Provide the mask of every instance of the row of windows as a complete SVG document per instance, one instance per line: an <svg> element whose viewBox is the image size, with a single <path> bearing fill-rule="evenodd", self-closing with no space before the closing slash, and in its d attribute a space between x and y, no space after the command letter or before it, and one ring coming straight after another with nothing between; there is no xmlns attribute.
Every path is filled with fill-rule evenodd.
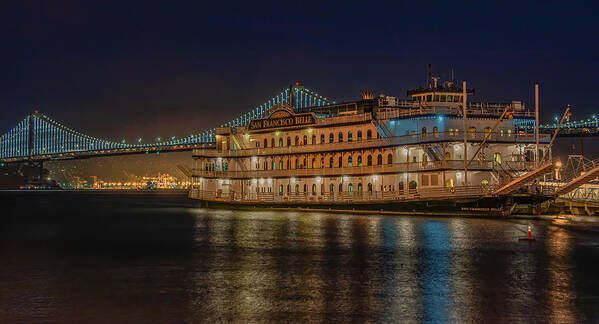
<svg viewBox="0 0 599 324"><path fill-rule="evenodd" d="M264 161L263 166L263 170L284 170L284 165L283 160L279 160L277 165L276 161L271 161L270 168L268 161ZM228 163L223 160L222 167L214 163L207 163L205 166L206 171L212 171L221 169L224 171L228 171ZM307 168L308 166L306 157L304 158L302 163L299 158L294 160L293 167L295 169ZM501 154L497 152L493 154L493 161L497 164L502 164ZM362 156L358 155L356 159L356 166L360 167L364 165ZM373 155L368 155L366 159L366 166L373 166ZM354 160L352 156L349 156L347 160L347 167L354 167ZM376 165L383 165L383 156L378 153L377 158ZM393 164L393 156L390 152L387 156L387 164ZM335 166L333 156L329 160L328 168L334 168ZM451 160L451 153L446 151L443 157L446 160ZM422 157L422 162L428 162L429 158L427 154L423 152ZM338 167L343 167L343 157L338 157ZM315 168L316 162L316 158L312 158L310 168ZM325 168L324 158L320 158L320 164L321 168ZM288 159L286 169L291 169L291 159ZM416 156L413 156L413 162L417 163ZM256 164L256 169L259 169L259 164Z"/></svg>
<svg viewBox="0 0 599 324"><path fill-rule="evenodd" d="M292 165L291 159L287 160L286 170L292 168L297 169L308 168L308 161L304 157L303 161L299 159L295 159ZM270 168L268 160L263 162L263 169L265 170L272 169L270 170L284 169L284 164L282 159L277 162L273 161L270 162ZM359 167L364 165L363 157L359 155L355 159L356 164L354 166L354 160L353 156L349 156L347 160L347 167L359 166ZM366 158L366 166L373 166L373 156L369 154ZM378 154L376 162L377 165L383 165L383 154ZM330 156L328 167L333 169L335 166L335 159ZM393 164L393 156L390 152L387 156L387 164ZM341 155L337 160L338 162L337 167L343 167L343 158ZM316 158L312 158L310 168L316 168ZM325 159L321 156L320 163L321 168L325 168ZM256 169L259 169L259 164L256 164Z"/></svg>
<svg viewBox="0 0 599 324"><path fill-rule="evenodd" d="M294 143L295 146L304 145L308 145L308 138L305 134L301 140L299 136L295 136ZM342 143L344 140L344 134L341 132L339 132L337 138L339 143ZM335 137L334 133L329 133L328 143L334 143ZM353 139L353 134L350 130L347 134L347 141L352 143ZM320 144L326 144L326 139L325 134L320 134ZM372 137L372 131L369 129L366 133L366 139L371 141ZM357 131L357 141L361 141L363 139L363 135L362 131ZM278 147L284 147L284 142L282 136L278 141ZM317 144L317 139L316 135L312 135L311 140L311 144ZM292 138L288 136L286 140L286 146L291 146L292 144L291 139ZM268 139L265 138L263 141L263 147L266 148L268 147ZM275 147L275 138L271 138L270 147ZM258 142L256 142L256 146L260 146Z"/></svg>
<svg viewBox="0 0 599 324"><path fill-rule="evenodd" d="M344 191L344 187L343 183L339 183L337 187L336 185L331 183L329 187L329 193L335 193L336 187L338 188L338 192L341 193ZM301 193L299 192L308 193L308 185L306 184L303 185L303 191L300 191L301 188L299 184L295 184L294 189L294 193ZM256 192L260 193L271 192L271 187L256 187ZM351 194L354 192L354 186L351 182L347 186L347 192ZM417 189L417 185L416 181L410 181L409 186L410 190ZM317 185L312 183L311 191L312 195L317 195ZM364 190L362 183L358 183L356 188L358 193L362 193ZM366 187L367 192L373 192L373 183L368 183ZM278 192L280 196L284 194L284 186L280 183ZM399 182L398 188L399 192L404 190L404 182ZM325 193L325 185L323 182L320 186L320 193L323 194ZM289 183L286 187L286 194L291 194L291 186ZM389 185L388 188L389 191L395 191L395 185ZM386 191L388 186L381 186L380 191Z"/></svg>
<svg viewBox="0 0 599 324"><path fill-rule="evenodd" d="M295 184L293 193L291 191L291 185L287 184L285 193L284 191L284 185L280 184L278 190L278 195L297 193L295 194L304 193L308 193L308 184L303 184L303 191L300 191L301 188L299 184ZM423 175L422 180L422 186L434 186L438 185L438 176L434 175ZM338 186L331 183L329 186L329 193L334 194L337 186L339 193L342 193L344 189L343 183L339 183ZM395 192L395 185L380 185L380 191L385 191ZM256 193L268 193L272 192L272 187L256 187ZM408 190L416 190L418 186L417 181L410 181L408 185ZM354 185L350 182L347 186L347 192L351 194L354 192ZM400 193L405 190L404 183L399 181L397 189ZM317 195L317 185L312 183L311 190L311 195ZM358 183L357 188L358 195L364 191L362 183ZM373 187L372 183L368 183L366 188L369 193L373 192ZM325 194L325 185L323 182L320 186L320 194ZM484 186L489 184L488 179L482 179L480 183ZM447 186L452 187L454 182L450 181Z"/></svg>
<svg viewBox="0 0 599 324"><path fill-rule="evenodd" d="M461 102L463 96L455 95L421 95L419 96L413 96L413 101L424 102Z"/></svg>
<svg viewBox="0 0 599 324"><path fill-rule="evenodd" d="M302 138L295 136L294 145L296 146L308 144L308 138L305 134ZM471 138L475 138L477 129L474 127L469 127L468 132ZM344 142L344 134L339 131L337 138L337 142L341 143ZM459 135L459 129L453 129L448 129L449 135ZM416 136L416 131L405 130L405 136ZM353 134L351 131L347 133L347 142L353 142ZM432 132L434 137L438 137L439 131L438 127L434 126ZM334 143L335 137L333 133L329 133L328 143ZM428 131L426 127L421 128L421 136L428 136ZM325 144L326 140L325 135L321 133L320 138L320 144ZM372 131L368 129L366 139L368 140L372 140ZM362 141L362 131L357 131L357 140ZM316 135L312 135L311 144L317 144L317 139ZM283 138L279 138L278 143L278 147L283 147L284 143ZM292 144L291 137L287 137L286 146L291 146ZM263 147L267 148L269 144L267 139L263 139ZM275 138L271 138L270 147L275 147ZM489 127L484 128L484 133L487 134L491 132L491 128ZM511 136L513 130L509 129L506 132L507 136ZM504 131L503 128L500 132L500 136L504 136ZM259 143L257 141L255 146L259 147Z"/></svg>

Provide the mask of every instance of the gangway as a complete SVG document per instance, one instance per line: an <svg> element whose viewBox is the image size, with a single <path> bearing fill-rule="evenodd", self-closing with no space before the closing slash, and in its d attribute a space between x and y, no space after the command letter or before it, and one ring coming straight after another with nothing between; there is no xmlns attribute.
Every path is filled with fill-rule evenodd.
<svg viewBox="0 0 599 324"><path fill-rule="evenodd" d="M547 163L542 166L519 177L514 179L508 183L496 190L493 194L496 195L506 195L511 193L517 190L527 183L535 179L540 177L545 174L551 172L554 166L552 163Z"/></svg>
<svg viewBox="0 0 599 324"><path fill-rule="evenodd" d="M555 191L555 195L563 195L568 193L574 190L582 185L599 176L599 166L588 171L583 173Z"/></svg>

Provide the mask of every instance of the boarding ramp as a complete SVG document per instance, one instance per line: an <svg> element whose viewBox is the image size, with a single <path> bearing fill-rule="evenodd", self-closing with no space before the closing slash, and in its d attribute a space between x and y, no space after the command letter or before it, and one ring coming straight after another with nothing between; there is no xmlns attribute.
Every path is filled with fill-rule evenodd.
<svg viewBox="0 0 599 324"><path fill-rule="evenodd" d="M556 195L563 195L568 193L576 189L582 185L586 183L599 176L599 166L583 173L579 176L573 179L567 183L563 186L559 187L555 192Z"/></svg>
<svg viewBox="0 0 599 324"><path fill-rule="evenodd" d="M506 184L495 191L492 195L506 195L511 193L519 189L527 183L532 181L552 171L554 167L552 163L547 163L542 166L519 177L512 180Z"/></svg>

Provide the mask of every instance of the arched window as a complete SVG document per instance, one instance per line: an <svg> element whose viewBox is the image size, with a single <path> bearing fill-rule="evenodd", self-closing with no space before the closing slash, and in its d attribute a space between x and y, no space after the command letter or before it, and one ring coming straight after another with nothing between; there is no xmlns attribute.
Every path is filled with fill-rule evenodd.
<svg viewBox="0 0 599 324"><path fill-rule="evenodd" d="M358 131L357 134L357 140L360 141L362 140L362 131Z"/></svg>
<svg viewBox="0 0 599 324"><path fill-rule="evenodd" d="M377 159L377 165L382 165L383 163L383 159L381 154L378 154Z"/></svg>
<svg viewBox="0 0 599 324"><path fill-rule="evenodd" d="M297 135L295 138L295 146L298 146L299 144L299 138Z"/></svg>
<svg viewBox="0 0 599 324"><path fill-rule="evenodd" d="M316 184L313 184L312 187L312 195L316 195Z"/></svg>
<svg viewBox="0 0 599 324"><path fill-rule="evenodd" d="M264 170L268 170L268 161L265 160L264 163Z"/></svg>
<svg viewBox="0 0 599 324"><path fill-rule="evenodd" d="M354 166L352 164L352 156L349 156L348 158L348 162L347 166L350 167Z"/></svg>
<svg viewBox="0 0 599 324"><path fill-rule="evenodd" d="M494 163L497 164L502 164L502 162L501 153L497 152L498 153L494 153Z"/></svg>
<svg viewBox="0 0 599 324"><path fill-rule="evenodd" d="M311 168L315 168L315 163L316 159L314 158L312 158L311 164Z"/></svg>
<svg viewBox="0 0 599 324"><path fill-rule="evenodd" d="M372 164L373 160L371 155L368 155L367 160L367 166L372 166Z"/></svg>
<svg viewBox="0 0 599 324"><path fill-rule="evenodd" d="M268 146L268 140L266 139L264 139L264 148L267 148Z"/></svg>
<svg viewBox="0 0 599 324"><path fill-rule="evenodd" d="M348 192L351 196L353 192L353 184L350 183L348 186Z"/></svg>
<svg viewBox="0 0 599 324"><path fill-rule="evenodd" d="M305 194L307 191L307 184L304 184L303 191Z"/></svg>
<svg viewBox="0 0 599 324"><path fill-rule="evenodd" d="M368 191L368 192L372 192L372 187L373 189L372 183L368 183L367 187Z"/></svg>
<svg viewBox="0 0 599 324"><path fill-rule="evenodd" d="M338 161L339 163L339 164L340 169L343 165L343 160L342 156L340 156Z"/></svg>
<svg viewBox="0 0 599 324"><path fill-rule="evenodd" d="M393 157L391 153L389 153L387 157L387 164L392 164L393 162Z"/></svg>
<svg viewBox="0 0 599 324"><path fill-rule="evenodd" d="M272 163L272 170L276 170L276 162L274 160L270 163Z"/></svg>
<svg viewBox="0 0 599 324"><path fill-rule="evenodd" d="M325 184L323 183L321 183L320 194L323 195L325 191Z"/></svg>
<svg viewBox="0 0 599 324"><path fill-rule="evenodd" d="M291 168L290 165L291 161L290 163L290 159L287 159L287 167L285 168L290 169Z"/></svg>
<svg viewBox="0 0 599 324"><path fill-rule="evenodd" d="M414 190L412 189L417 189L417 185L416 181L410 181L409 184L409 189Z"/></svg>
<svg viewBox="0 0 599 324"><path fill-rule="evenodd" d="M451 159L451 155L449 151L446 151L444 155L445 159L445 160L449 160Z"/></svg>
<svg viewBox="0 0 599 324"><path fill-rule="evenodd" d="M353 135L351 131L349 131L348 134L348 142L352 142L353 140Z"/></svg>
<svg viewBox="0 0 599 324"><path fill-rule="evenodd" d="M273 147L274 149L275 145L275 140L273 137L271 140L271 147Z"/></svg>
<svg viewBox="0 0 599 324"><path fill-rule="evenodd" d="M358 155L357 160L357 166L360 166L358 167L362 166L362 156L360 155Z"/></svg>
<svg viewBox="0 0 599 324"><path fill-rule="evenodd" d="M282 170L283 168L283 162L281 159L279 162L279 169Z"/></svg>
<svg viewBox="0 0 599 324"><path fill-rule="evenodd" d="M297 159L295 159L295 165L294 163L295 167L293 168L298 169L299 167L299 160Z"/></svg>
<svg viewBox="0 0 599 324"><path fill-rule="evenodd" d="M302 145L307 145L308 144L307 140L307 136L305 135L304 134L303 139Z"/></svg>
<svg viewBox="0 0 599 324"><path fill-rule="evenodd" d="M434 127L433 128L433 136L436 138L438 138L439 134L438 135L439 131L438 133L438 127L436 126Z"/></svg>
<svg viewBox="0 0 599 324"><path fill-rule="evenodd" d="M334 161L333 157L330 157L329 166L331 168L335 167L334 166Z"/></svg>
<svg viewBox="0 0 599 324"><path fill-rule="evenodd" d="M426 137L427 133L427 130L425 126L424 128L423 126L422 131L421 133L423 137Z"/></svg>
<svg viewBox="0 0 599 324"><path fill-rule="evenodd" d="M316 144L316 135L312 135L312 140L311 144L313 145Z"/></svg>
<svg viewBox="0 0 599 324"><path fill-rule="evenodd" d="M329 143L333 143L334 141L334 135L335 134L331 133L329 135Z"/></svg>
<svg viewBox="0 0 599 324"><path fill-rule="evenodd" d="M288 135L287 140L287 146L291 146L291 139Z"/></svg>
<svg viewBox="0 0 599 324"><path fill-rule="evenodd" d="M296 184L295 187L295 193L299 193L299 184Z"/></svg>
<svg viewBox="0 0 599 324"><path fill-rule="evenodd" d="M325 135L323 134L322 133L320 137L321 141L320 140L321 144L324 144L325 142Z"/></svg>
<svg viewBox="0 0 599 324"><path fill-rule="evenodd" d="M305 157L303 160L303 167L304 169L307 168L307 162Z"/></svg>
<svg viewBox="0 0 599 324"><path fill-rule="evenodd" d="M371 140L372 138L372 132L373 131L369 130L367 132L367 140Z"/></svg>
<svg viewBox="0 0 599 324"><path fill-rule="evenodd" d="M282 147L283 145L283 138L279 138L279 147Z"/></svg>
<svg viewBox="0 0 599 324"><path fill-rule="evenodd" d="M291 194L290 193L290 184L287 184L287 195Z"/></svg>
<svg viewBox="0 0 599 324"><path fill-rule="evenodd" d="M283 186L281 183L279 186L279 195L282 196L283 194Z"/></svg>
<svg viewBox="0 0 599 324"><path fill-rule="evenodd" d="M343 184L341 183L339 183L339 188L338 192L341 193L343 192Z"/></svg>
<svg viewBox="0 0 599 324"><path fill-rule="evenodd" d="M334 193L334 191L335 185L331 183L330 186L330 192L333 193Z"/></svg>
<svg viewBox="0 0 599 324"><path fill-rule="evenodd" d="M343 142L343 134L344 133L340 132L338 134L338 142L341 142L339 143Z"/></svg>
<svg viewBox="0 0 599 324"><path fill-rule="evenodd" d="M363 190L362 183L359 183L358 186L358 194L362 194Z"/></svg>

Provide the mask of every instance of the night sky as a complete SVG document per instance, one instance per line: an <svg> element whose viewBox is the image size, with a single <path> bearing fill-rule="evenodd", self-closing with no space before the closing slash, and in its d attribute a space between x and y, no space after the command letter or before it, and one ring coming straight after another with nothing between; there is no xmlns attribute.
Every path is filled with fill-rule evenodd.
<svg viewBox="0 0 599 324"><path fill-rule="evenodd" d="M257 106L293 82L298 81L321 94L338 101L358 99L360 90L373 89L380 93L404 97L406 89L426 84L426 64L432 63L434 74L448 79L454 67L457 81L465 79L476 89L476 100L488 101L522 100L532 107L534 82L540 82L542 118L548 121L569 102L574 108L574 119L585 118L599 110L596 97L599 72L598 3L554 2L550 4L516 2L512 4L453 1L443 4L434 1L374 4L369 1L332 3L283 1L271 3L217 1L207 4L201 1L160 3L149 2L13 1L0 4L1 67L0 80L0 133L12 127L27 114L36 109L73 128L94 136L118 140L125 138L131 141L140 136L148 143L158 136L182 136L212 127Z"/></svg>

